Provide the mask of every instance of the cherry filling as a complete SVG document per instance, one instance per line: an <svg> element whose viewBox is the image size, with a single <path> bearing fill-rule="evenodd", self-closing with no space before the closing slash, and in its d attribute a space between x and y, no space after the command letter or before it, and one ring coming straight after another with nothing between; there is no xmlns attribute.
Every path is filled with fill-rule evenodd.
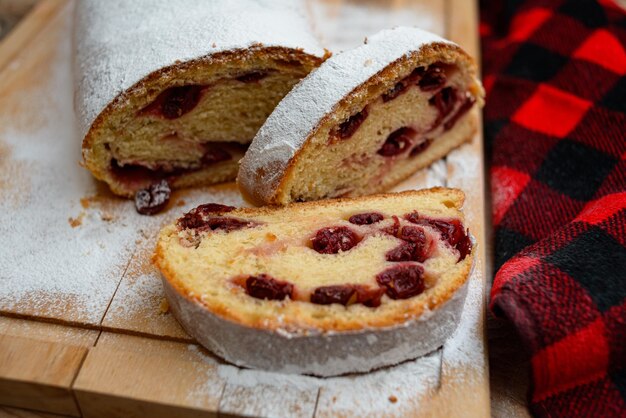
<svg viewBox="0 0 626 418"><path fill-rule="evenodd" d="M370 213L366 213L358 214L352 216L347 220L351 223L357 225L368 225L376 223L381 221L385 218L382 214L375 212Z"/></svg>
<svg viewBox="0 0 626 418"><path fill-rule="evenodd" d="M459 108L454 115L447 120L444 124L444 130L448 130L452 128L461 117L469 111L476 102L475 98L471 96L467 96Z"/></svg>
<svg viewBox="0 0 626 418"><path fill-rule="evenodd" d="M139 114L153 114L168 119L177 119L194 109L200 101L205 86L197 85L188 85L186 86L171 87L165 90L150 104L141 110Z"/></svg>
<svg viewBox="0 0 626 418"><path fill-rule="evenodd" d="M447 79L443 64L437 63L430 65L418 83L419 86L422 91L435 91L442 87L446 82Z"/></svg>
<svg viewBox="0 0 626 418"><path fill-rule="evenodd" d="M436 107L438 111L438 116L435 122L434 126L437 126L452 112L457 101L457 90L451 87L444 88L429 99L429 104Z"/></svg>
<svg viewBox="0 0 626 418"><path fill-rule="evenodd" d="M335 285L333 286L325 286L316 288L310 297L310 302L317 304L326 305L335 303L347 306L350 302L354 303L356 300L351 300L356 291L356 290L353 286L345 285Z"/></svg>
<svg viewBox="0 0 626 418"><path fill-rule="evenodd" d="M409 154L409 157L414 157L425 151L432 143L434 139L425 139L425 140L413 147Z"/></svg>
<svg viewBox="0 0 626 418"><path fill-rule="evenodd" d="M335 285L331 286L325 286L316 288L310 296L310 302L315 304L326 305L335 303L340 304L345 306L356 303L360 303L369 307L376 307L380 305L382 296L385 291L383 288L372 288L360 285Z"/></svg>
<svg viewBox="0 0 626 418"><path fill-rule="evenodd" d="M344 226L337 227L331 227L320 229L311 240L313 249L319 253L324 254L336 254L341 251L347 251L351 249L359 243L361 239L356 233L349 228Z"/></svg>
<svg viewBox="0 0 626 418"><path fill-rule="evenodd" d="M257 276L251 276L246 279L245 285L246 293L252 297L259 299L276 300L283 300L287 297L293 298L294 286L287 282L275 279L268 275L264 274L261 274Z"/></svg>
<svg viewBox="0 0 626 418"><path fill-rule="evenodd" d="M394 87L389 90L385 93L383 93L382 98L383 102L387 102L394 99L406 91L410 85L405 79L395 84Z"/></svg>
<svg viewBox="0 0 626 418"><path fill-rule="evenodd" d="M397 247L387 252L385 260L393 262L410 261L424 262L430 255L430 243L422 227L404 226L399 231L397 237L404 241Z"/></svg>
<svg viewBox="0 0 626 418"><path fill-rule="evenodd" d="M403 127L391 133L383 145L377 152L381 156L388 157L396 156L408 150L417 134L417 131L409 127Z"/></svg>
<svg viewBox="0 0 626 418"><path fill-rule="evenodd" d="M160 182L153 184L147 188L138 191L135 195L135 206L138 213L145 215L153 215L159 212L165 208L170 199L171 191L169 184L166 180L161 180Z"/></svg>
<svg viewBox="0 0 626 418"><path fill-rule="evenodd" d="M185 229L199 229L205 225L205 220L209 218L212 215L217 215L229 212L235 209L235 207L218 204L210 203L201 205L193 209L180 218L177 223L180 228Z"/></svg>
<svg viewBox="0 0 626 418"><path fill-rule="evenodd" d="M331 138L337 138L341 140L344 140L352 136L369 115L366 107L363 110L351 116L345 121L339 125L333 130L331 134Z"/></svg>
<svg viewBox="0 0 626 418"><path fill-rule="evenodd" d="M250 83L257 82L267 77L270 74L267 72L259 71L255 71L236 77L236 80L246 83Z"/></svg>
<svg viewBox="0 0 626 418"><path fill-rule="evenodd" d="M386 289L386 294L392 299L406 299L421 294L424 290L425 286L424 279L424 270L422 266L418 265L399 265L387 269L376 276L377 282Z"/></svg>
<svg viewBox="0 0 626 418"><path fill-rule="evenodd" d="M408 221L416 224L429 226L438 230L442 239L450 244L451 246L459 251L460 256L458 261L465 259L472 249L472 244L470 239L460 220L455 219L447 221L427 218L420 216L417 212L413 212L404 216Z"/></svg>
<svg viewBox="0 0 626 418"><path fill-rule="evenodd" d="M120 165L115 157L111 159L110 170L114 177L119 181L127 184L131 186L148 182L154 182L163 179L171 179L184 174L196 171L219 162L231 160L232 156L229 152L220 148L216 148L206 145L206 150L198 162L189 168L185 167L176 167L176 165L171 163L155 164L151 167L146 167L140 163Z"/></svg>

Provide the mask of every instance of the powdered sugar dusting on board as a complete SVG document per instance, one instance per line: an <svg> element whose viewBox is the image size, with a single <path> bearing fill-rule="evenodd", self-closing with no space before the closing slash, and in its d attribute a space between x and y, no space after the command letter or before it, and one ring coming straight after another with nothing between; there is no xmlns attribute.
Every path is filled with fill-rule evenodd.
<svg viewBox="0 0 626 418"><path fill-rule="evenodd" d="M436 35L416 28L406 27L399 27L391 30L384 30L367 39L367 43L357 48L333 56L302 80L279 104L256 135L248 151L242 160L238 180L248 191L252 191L263 201L270 201L281 179L281 175L295 154L326 115L333 111L339 101L373 76L395 61L434 42L451 43ZM264 173L262 182L257 180L259 172Z"/></svg>
<svg viewBox="0 0 626 418"><path fill-rule="evenodd" d="M264 371L243 369L228 365L219 365L217 369L220 381L226 381L226 387L220 405L220 411L233 413L269 416L313 415L308 413L294 414L291 402L301 402L301 410L308 412L311 408L311 403L316 398L316 416L379 416L383 415L398 416L406 415L415 410L417 401L431 391L435 391L439 383L439 374L441 359L441 349L420 358L368 373L343 376L330 378L274 373ZM213 364L216 360L195 345L189 345L189 350L197 354L207 362ZM212 372L207 374L206 391L210 390L217 380ZM272 404L266 397L278 396L283 393L282 403ZM241 405L241 393L245 393L246 404L251 407L246 411L245 405ZM283 412L268 410L268 408L287 407Z"/></svg>
<svg viewBox="0 0 626 418"><path fill-rule="evenodd" d="M266 47L275 46L298 49L317 56L324 56L324 51L308 29L309 25L302 13L303 7L301 1L287 0L245 0L229 1L207 0L106 0L80 0L76 16L76 46L77 108L82 136L84 136L97 115L119 94L126 90L154 71L177 63L209 56L214 53L238 49L246 49L258 43Z"/></svg>

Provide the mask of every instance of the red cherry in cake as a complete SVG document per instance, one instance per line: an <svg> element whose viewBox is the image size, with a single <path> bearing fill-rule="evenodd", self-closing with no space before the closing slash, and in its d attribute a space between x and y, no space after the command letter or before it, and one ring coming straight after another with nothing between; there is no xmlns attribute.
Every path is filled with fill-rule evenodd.
<svg viewBox="0 0 626 418"><path fill-rule="evenodd" d="M424 151L432 144L433 140L431 139L425 139L424 141L414 146L412 150L410 151L409 155L410 157L414 157L418 155Z"/></svg>
<svg viewBox="0 0 626 418"><path fill-rule="evenodd" d="M267 72L258 71L254 71L254 72L247 73L240 76L236 77L236 80L246 83L258 82L259 81L268 76Z"/></svg>
<svg viewBox="0 0 626 418"><path fill-rule="evenodd" d="M390 157L398 155L409 149L417 133L415 130L409 127L403 127L391 133L383 145L378 151L377 153L385 157Z"/></svg>
<svg viewBox="0 0 626 418"><path fill-rule="evenodd" d="M201 162L203 166L214 164L219 162L231 160L232 158L231 154L224 150L220 148L211 147L206 150L201 159Z"/></svg>
<svg viewBox="0 0 626 418"><path fill-rule="evenodd" d="M354 215L349 218L348 221L353 224L358 225L368 225L376 223L381 221L385 218L382 214L375 212L370 213L363 213Z"/></svg>
<svg viewBox="0 0 626 418"><path fill-rule="evenodd" d="M460 261L464 260L467 256L467 255L471 253L472 249L472 243L470 238L469 235L468 235L464 233L463 237L460 239L456 246L456 249L459 250L460 255L458 261Z"/></svg>
<svg viewBox="0 0 626 418"><path fill-rule="evenodd" d="M412 261L423 262L428 258L430 245L429 241L423 229L418 227L404 226L400 230L397 236L404 241L397 247L386 253L386 260L391 262Z"/></svg>
<svg viewBox="0 0 626 418"><path fill-rule="evenodd" d="M376 280L380 285L385 287L387 295L393 299L406 299L421 294L424 290L425 286L423 277L424 269L419 265L399 265L385 270L376 276Z"/></svg>
<svg viewBox="0 0 626 418"><path fill-rule="evenodd" d="M355 286L356 290L356 302L364 305L368 307L378 307L381 303L381 299L385 292L385 289L380 287L374 288L363 286Z"/></svg>
<svg viewBox="0 0 626 418"><path fill-rule="evenodd" d="M320 229L311 240L312 242L313 249L319 253L324 254L336 254L340 251L347 251L351 249L359 243L361 239L356 233L349 228L344 226L340 226L338 227L331 227Z"/></svg>
<svg viewBox="0 0 626 418"><path fill-rule="evenodd" d="M368 115L367 107L363 109L363 110L351 116L332 131L331 138L338 138L342 140L346 139L352 136L360 126L364 122Z"/></svg>
<svg viewBox="0 0 626 418"><path fill-rule="evenodd" d="M252 221L243 220L231 217L219 216L220 214L232 211L234 207L216 204L201 205L187 213L183 217L178 220L178 226L182 229L186 229L202 231L215 230L221 230L229 232L247 227L253 227L259 224Z"/></svg>
<svg viewBox="0 0 626 418"><path fill-rule="evenodd" d="M161 104L160 107L160 112L163 117L167 119L175 119L180 117L194 109L198 103L201 97L202 87L198 85L189 85L187 86L173 87L164 91L155 101Z"/></svg>
<svg viewBox="0 0 626 418"><path fill-rule="evenodd" d="M444 123L444 130L448 130L452 128L460 118L470 110L475 103L476 99L472 96L467 96L459 108L453 116L448 120Z"/></svg>
<svg viewBox="0 0 626 418"><path fill-rule="evenodd" d="M456 89L449 87L444 88L429 99L429 104L436 107L439 113L436 121L434 126L438 126L452 111L457 101L457 97L458 95Z"/></svg>
<svg viewBox="0 0 626 418"><path fill-rule="evenodd" d="M138 213L145 215L153 215L163 210L169 201L171 193L171 188L166 180L162 180L157 183L153 184L146 188L138 191L135 195L135 206Z"/></svg>
<svg viewBox="0 0 626 418"><path fill-rule="evenodd" d="M287 297L293 298L293 293L294 289L293 285L287 282L275 279L268 275L264 274L261 274L257 276L251 276L247 278L245 283L246 293L252 297L260 299L277 300L283 300Z"/></svg>
<svg viewBox="0 0 626 418"><path fill-rule="evenodd" d="M442 66L438 64L431 64L421 78L418 83L419 86L422 91L434 91L439 89L445 84L446 80L446 75Z"/></svg>
<svg viewBox="0 0 626 418"><path fill-rule="evenodd" d="M430 226L438 230L442 239L450 244L451 246L459 251L460 255L459 261L463 260L472 250L472 245L471 240L467 234L462 224L459 219L447 220L440 220L432 219L420 216L417 212L413 212L404 216L410 222L417 224Z"/></svg>
<svg viewBox="0 0 626 418"><path fill-rule="evenodd" d="M331 286L325 286L316 288L310 296L310 301L315 304L326 305L335 303L347 306L356 292L355 287L348 285L335 285Z"/></svg>
<svg viewBox="0 0 626 418"><path fill-rule="evenodd" d="M384 93L383 92L382 98L383 102L387 102L392 100L394 99L406 91L409 86L409 84L403 81L401 81L397 83L391 89Z"/></svg>
<svg viewBox="0 0 626 418"><path fill-rule="evenodd" d="M360 303L369 307L376 307L380 305L382 296L386 291L381 287L373 288L361 285L333 285L331 286L325 286L316 288L311 295L310 299L311 303L326 305L336 303L346 306L355 303Z"/></svg>

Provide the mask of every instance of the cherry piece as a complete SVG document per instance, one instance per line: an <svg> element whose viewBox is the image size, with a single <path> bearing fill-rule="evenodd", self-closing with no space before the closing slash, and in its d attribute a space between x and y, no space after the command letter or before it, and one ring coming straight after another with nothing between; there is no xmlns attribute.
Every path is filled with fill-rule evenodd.
<svg viewBox="0 0 626 418"><path fill-rule="evenodd" d="M358 225L368 225L376 223L381 221L385 218L382 214L375 212L370 213L363 213L354 215L349 218L348 221L353 224Z"/></svg>
<svg viewBox="0 0 626 418"><path fill-rule="evenodd" d="M423 225L430 226L440 231L441 239L449 243L451 246L459 251L460 255L459 261L463 260L472 250L472 245L471 240L467 234L462 224L459 219L447 220L430 219L425 217L420 217L417 211L409 214L405 215L405 219L413 223Z"/></svg>
<svg viewBox="0 0 626 418"><path fill-rule="evenodd" d="M401 244L397 247L386 253L386 260L394 262L407 261L414 261L423 262L428 258L429 252L429 242L423 229L419 227L407 226L403 226L400 230L397 236L405 242Z"/></svg>
<svg viewBox="0 0 626 418"><path fill-rule="evenodd" d="M311 293L310 301L315 304L326 305L336 303L346 306L348 305L356 291L355 287L348 285L335 285L331 286L325 286L316 288L312 294Z"/></svg>
<svg viewBox="0 0 626 418"><path fill-rule="evenodd" d="M402 81L401 81L397 83L390 89L387 92L383 93L382 98L383 102L387 102L393 100L404 92L406 91L409 86L409 84Z"/></svg>
<svg viewBox="0 0 626 418"><path fill-rule="evenodd" d="M173 87L166 90L154 101L160 104L160 114L167 119L176 119L194 109L200 100L202 87L197 85L189 85L187 86Z"/></svg>
<svg viewBox="0 0 626 418"><path fill-rule="evenodd" d="M138 213L145 215L153 215L163 210L169 201L171 193L171 189L168 182L166 180L162 180L157 183L155 183L144 189L137 191L135 195L135 206Z"/></svg>
<svg viewBox="0 0 626 418"><path fill-rule="evenodd" d="M458 261L460 261L464 260L467 256L467 255L471 253L472 249L472 243L470 238L468 234L465 233L463 236L456 245L455 248L459 251L460 255Z"/></svg>
<svg viewBox="0 0 626 418"><path fill-rule="evenodd" d="M374 288L363 286L355 286L356 292L356 302L364 305L368 307L376 307L380 306L382 297L385 292L385 289L380 287Z"/></svg>
<svg viewBox="0 0 626 418"><path fill-rule="evenodd" d="M393 299L406 299L421 294L424 290L425 286L423 277L424 271L423 267L419 265L401 265L387 269L376 276L377 281L380 285L385 287L387 295Z"/></svg>
<svg viewBox="0 0 626 418"><path fill-rule="evenodd" d="M434 106L438 109L439 114L435 123L435 126L439 125L452 111L457 101L457 91L452 87L446 87L429 99L429 105Z"/></svg>
<svg viewBox="0 0 626 418"><path fill-rule="evenodd" d="M246 83L257 82L264 78L268 76L268 72L257 71L255 71L236 77L236 80Z"/></svg>
<svg viewBox="0 0 626 418"><path fill-rule="evenodd" d="M386 157L390 157L398 155L406 151L411 145L417 133L414 129L407 127L403 127L391 133L381 148L377 152L378 154Z"/></svg>
<svg viewBox="0 0 626 418"><path fill-rule="evenodd" d="M437 90L445 84L446 80L446 75L441 65L435 64L431 64L421 78L418 83L419 86L422 91L433 91Z"/></svg>
<svg viewBox="0 0 626 418"><path fill-rule="evenodd" d="M315 237L311 239L313 248L316 252L323 254L336 254L340 251L348 251L359 243L361 239L356 233L349 228L344 226L336 227L323 228L316 233Z"/></svg>
<svg viewBox="0 0 626 418"><path fill-rule="evenodd" d="M400 243L400 245L386 253L386 260L391 262L414 261L415 247L412 243L406 242Z"/></svg>
<svg viewBox="0 0 626 418"><path fill-rule="evenodd" d="M288 282L277 280L266 274L261 274L257 276L251 276L247 278L245 283L246 293L251 296L258 299L277 300L283 300L287 297L293 298L293 294L294 286Z"/></svg>
<svg viewBox="0 0 626 418"><path fill-rule="evenodd" d="M368 114L367 108L365 108L361 111L351 116L337 127L333 131L332 137L337 137L342 140L351 137L365 120L367 118Z"/></svg>
<svg viewBox="0 0 626 418"><path fill-rule="evenodd" d="M183 229L194 229L202 231L209 230L223 230L228 232L246 227L257 226L256 222L242 220L234 218L218 216L212 216L232 211L234 207L217 204L205 204L199 206L187 213L177 221L178 226Z"/></svg>
<svg viewBox="0 0 626 418"><path fill-rule="evenodd" d="M387 227L382 229L382 232L386 233L393 236L397 236L399 232L400 226L400 222L399 218L395 215L392 216L393 224Z"/></svg>
<svg viewBox="0 0 626 418"><path fill-rule="evenodd" d="M410 157L414 157L426 150L431 144L433 141L433 139L425 139L424 141L418 144L410 151L409 155Z"/></svg>
<svg viewBox="0 0 626 418"><path fill-rule="evenodd" d="M224 150L219 148L208 148L203 155L201 159L202 166L205 166L213 164L224 161L231 160L232 158L231 154Z"/></svg>
<svg viewBox="0 0 626 418"><path fill-rule="evenodd" d="M444 130L448 130L452 128L461 117L465 114L471 109L475 102L475 98L469 95L463 102L459 108L453 116L448 120L444 124Z"/></svg>

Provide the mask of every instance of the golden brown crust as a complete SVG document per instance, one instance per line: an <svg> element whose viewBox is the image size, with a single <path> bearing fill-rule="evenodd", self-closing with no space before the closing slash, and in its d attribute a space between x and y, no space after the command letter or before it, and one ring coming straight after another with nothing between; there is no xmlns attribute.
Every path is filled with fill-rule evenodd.
<svg viewBox="0 0 626 418"><path fill-rule="evenodd" d="M90 152L98 136L102 134L107 120L116 112L125 107L131 98L146 95L147 90L151 93L146 98L146 105L160 93L162 89L152 91L150 87L156 84L167 85L167 82L179 74L201 65L212 65L223 62L251 57L258 59L284 59L290 61L294 60L299 62L308 72L320 65L331 54L327 51L323 58L306 53L301 50L282 47L267 47L259 44L246 49L223 51L185 62L181 62L160 69L149 74L128 89L122 92L103 109L92 123L82 142L84 165L96 178L108 183L113 193L125 197L132 197L132 193L118 186L106 167L102 167L90 156Z"/></svg>
<svg viewBox="0 0 626 418"><path fill-rule="evenodd" d="M436 310L452 297L458 289L462 287L468 279L476 250L474 246L470 255L456 265L459 267L457 273L443 285L439 283L428 291L432 291L427 299L421 299L416 297L395 302L398 308L394 310L393 314L377 316L375 320L369 320L366 326L361 322L356 320L347 320L340 316L333 316L322 318L285 317L279 318L264 318L261 324L256 318L251 318L229 307L227 302L221 302L203 300L190 294L191 290L187 289L175 270L169 265L165 255L164 241L160 238L152 260L162 273L164 278L178 293L191 302L202 305L209 311L223 319L253 328L269 330L312 330L320 332L349 331L355 331L367 329L382 329L397 326L408 321L419 319L425 312ZM400 195L410 195L415 197L426 196L439 193L443 199L452 203L457 211L461 208L464 198L463 192L457 189L436 188L398 193L389 193L361 198L359 200L375 199L393 197ZM316 207L332 205L343 202L348 202L353 199L337 199L326 201L296 203L289 206L277 207L245 208L236 209L228 214L236 215L269 214L278 211L284 211L294 207Z"/></svg>

